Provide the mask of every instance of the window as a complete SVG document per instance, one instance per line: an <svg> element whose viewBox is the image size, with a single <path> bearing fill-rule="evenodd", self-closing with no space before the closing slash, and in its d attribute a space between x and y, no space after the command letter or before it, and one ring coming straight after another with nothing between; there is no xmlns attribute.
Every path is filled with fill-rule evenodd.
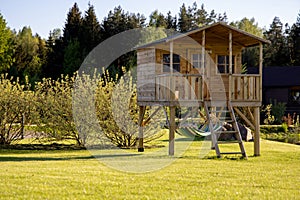
<svg viewBox="0 0 300 200"><path fill-rule="evenodd" d="M192 59L191 57L192 63L193 68L198 68L198 69L203 67L201 66L202 62L202 54L192 54ZM205 58L204 61L205 62ZM203 64L205 65L205 63Z"/></svg>
<svg viewBox="0 0 300 200"><path fill-rule="evenodd" d="M163 54L163 72L170 72L170 54ZM173 72L180 72L180 56L176 54L173 54Z"/></svg>
<svg viewBox="0 0 300 200"><path fill-rule="evenodd" d="M295 104L300 104L300 88L298 87L292 87L294 88L290 89L290 96L289 100L290 98L290 103Z"/></svg>
<svg viewBox="0 0 300 200"><path fill-rule="evenodd" d="M217 58L217 64L218 72L222 74L228 74L229 72L229 56L222 55L218 55ZM235 60L235 56L232 56L232 73L234 73Z"/></svg>

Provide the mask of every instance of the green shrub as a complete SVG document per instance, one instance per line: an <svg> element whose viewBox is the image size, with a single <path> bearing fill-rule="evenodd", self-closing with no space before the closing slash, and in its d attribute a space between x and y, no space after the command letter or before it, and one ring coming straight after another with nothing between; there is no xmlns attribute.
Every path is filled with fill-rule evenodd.
<svg viewBox="0 0 300 200"><path fill-rule="evenodd" d="M0 145L6 145L11 143L14 141L22 139L24 135L24 128L25 124L30 124L34 118L35 114L35 104L34 106L35 97L34 92L26 90L29 86L20 84L18 79L14 81L12 78L9 78L5 75L1 75L0 80L0 141Z"/></svg>
<svg viewBox="0 0 300 200"><path fill-rule="evenodd" d="M278 128L278 132L282 132L287 133L288 131L288 125L285 123L281 123L283 124L279 127Z"/></svg>
<svg viewBox="0 0 300 200"><path fill-rule="evenodd" d="M277 102L275 99L273 105L272 103L271 115L275 116L274 117L274 123L277 124L281 124L282 122L282 117L283 117L286 110L286 103L281 102Z"/></svg>

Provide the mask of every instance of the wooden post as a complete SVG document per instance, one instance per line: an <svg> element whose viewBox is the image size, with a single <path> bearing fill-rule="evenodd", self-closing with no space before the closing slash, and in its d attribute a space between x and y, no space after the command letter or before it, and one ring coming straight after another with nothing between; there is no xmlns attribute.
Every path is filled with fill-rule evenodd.
<svg viewBox="0 0 300 200"><path fill-rule="evenodd" d="M170 119L169 136L169 155L173 156L174 155L175 137L175 131L176 127L175 122L175 106L170 106Z"/></svg>
<svg viewBox="0 0 300 200"><path fill-rule="evenodd" d="M259 100L262 101L262 79L263 63L263 46L261 42L259 44L259 71L260 79L259 77L260 83L260 87L259 96Z"/></svg>
<svg viewBox="0 0 300 200"><path fill-rule="evenodd" d="M170 93L170 98L172 102L175 98L175 86L173 74L174 69L173 68L173 41L171 41L170 44L170 91L169 89Z"/></svg>
<svg viewBox="0 0 300 200"><path fill-rule="evenodd" d="M255 125L253 126L255 126L254 141L254 156L260 156L260 107L255 107L254 110Z"/></svg>
<svg viewBox="0 0 300 200"><path fill-rule="evenodd" d="M138 141L138 152L144 152L143 137L144 137L143 130L143 120L146 109L146 106L139 106L139 120L138 124L139 126Z"/></svg>
<svg viewBox="0 0 300 200"><path fill-rule="evenodd" d="M201 51L202 49L201 56L201 73L202 75L205 74L205 65L204 67L205 61L205 30L203 30L202 33L202 47Z"/></svg>
<svg viewBox="0 0 300 200"><path fill-rule="evenodd" d="M233 32L229 31L229 84L228 93L228 97L227 97L230 102L231 100L232 84L232 76L233 72L232 67L232 33Z"/></svg>
<svg viewBox="0 0 300 200"><path fill-rule="evenodd" d="M231 76L232 72L232 33L233 32L229 31L229 73Z"/></svg>

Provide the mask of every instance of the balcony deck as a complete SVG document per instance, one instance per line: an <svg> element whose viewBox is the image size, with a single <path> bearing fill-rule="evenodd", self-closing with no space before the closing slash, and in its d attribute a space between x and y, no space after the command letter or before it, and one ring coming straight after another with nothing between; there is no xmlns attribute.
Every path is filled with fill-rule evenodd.
<svg viewBox="0 0 300 200"><path fill-rule="evenodd" d="M175 73L173 74L166 74L156 75L155 80L155 92L151 92L152 98L147 98L147 93L143 93L146 98L138 98L138 104L141 106L152 105L175 106L203 106L204 101L208 101L216 103L221 102L231 101L233 106L249 107L261 106L261 79L259 75L253 74L237 74L229 75L229 81L219 84L220 88L214 84L210 84L209 80L204 75L198 74L179 74ZM220 91L217 95L215 91Z"/></svg>

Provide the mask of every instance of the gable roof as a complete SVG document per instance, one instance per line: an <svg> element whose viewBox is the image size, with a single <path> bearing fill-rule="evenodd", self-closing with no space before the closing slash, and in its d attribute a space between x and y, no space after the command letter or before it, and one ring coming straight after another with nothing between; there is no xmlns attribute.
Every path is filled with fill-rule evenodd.
<svg viewBox="0 0 300 200"><path fill-rule="evenodd" d="M193 38L194 35L204 30L208 32L208 34L211 33L220 36L228 34L229 31L232 31L232 37L234 41L242 46L246 47L255 46L259 44L260 42L264 44L270 44L270 41L264 39L252 34L229 25L223 22L218 22L207 26L205 26L189 31L185 33L178 33L165 38L160 39L150 43L143 45L137 48L145 48L155 46L156 44L165 43L179 39L188 36Z"/></svg>
<svg viewBox="0 0 300 200"><path fill-rule="evenodd" d="M300 86L300 66L293 66L283 67L275 66L273 67L264 67L263 72L263 86L266 87L277 87L296 86Z"/></svg>

